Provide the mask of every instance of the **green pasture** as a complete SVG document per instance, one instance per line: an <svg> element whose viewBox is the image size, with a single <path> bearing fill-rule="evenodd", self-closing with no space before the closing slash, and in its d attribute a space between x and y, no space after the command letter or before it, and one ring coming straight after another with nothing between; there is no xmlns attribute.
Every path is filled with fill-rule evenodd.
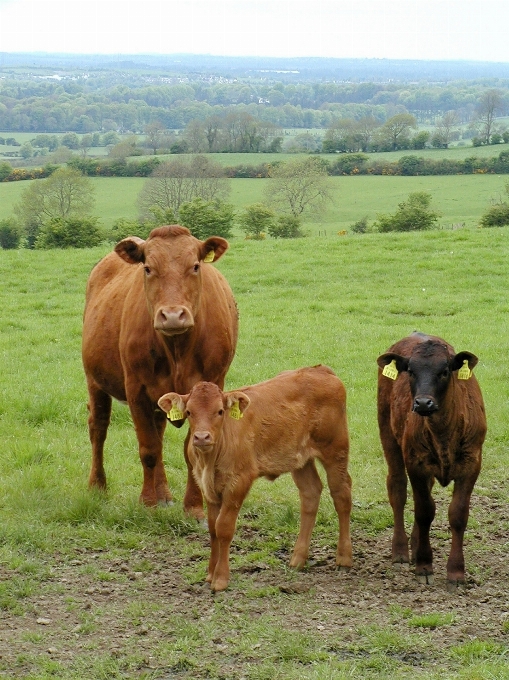
<svg viewBox="0 0 509 680"><path fill-rule="evenodd" d="M381 624L367 629L358 624L354 605L344 610L353 623L344 639L325 627L317 635L315 618L299 617L302 606L315 611L343 612L337 603L315 603L315 593L286 597L273 587L257 588L253 579L259 564L272 575L291 580L276 554L291 547L298 525L298 496L289 476L255 485L241 512L229 592L214 600L206 590L196 590L206 574L207 540L202 530L182 515L181 505L186 480L181 448L185 431L167 427L164 457L176 505L150 510L137 505L142 473L128 409L116 403L106 446L105 465L110 489L105 496L86 490L90 455L87 428L86 389L80 361L80 336L85 284L90 269L109 247L78 251L0 251L0 355L2 359L0 386L0 621L7 616L10 649L0 657L0 677L33 680L99 678L244 678L248 680L411 677L413 673L438 680L469 677L469 664L477 662L475 678L503 678L508 646L482 638L467 660L444 636L433 637L427 627L461 624L454 598L441 601L438 620L436 598L428 608L423 595L420 619L408 615L407 634L399 638ZM388 532L392 520L385 489L385 469L376 427L376 359L391 343L415 329L445 337L458 350L468 350L480 356L476 373L484 393L489 426L483 471L475 491L468 534L467 563L482 588L496 577L496 570L479 571L470 556L485 533L477 499L508 503L509 380L508 355L509 228L508 228L300 239L287 242L232 240L230 249L217 265L232 285L241 314L238 350L227 379L228 389L263 380L285 369L323 362L336 371L347 387L354 503L352 527L355 560L364 561L355 551L356 542ZM407 179L376 181L378 202L366 183L376 178L339 178L337 187L344 206L350 191L365 190L357 195L359 216L398 200L400 195L384 196L397 186L402 196L419 185ZM200 600L179 620L168 602L177 595L171 588L155 602L148 594L151 569L156 573L170 560L186 597ZM112 601L82 609L84 592L73 591L73 578L99 590L110 583L121 592L134 587L134 600L126 605ZM312 550L333 550L337 530L332 503L324 489ZM468 219L476 201L473 187L495 192L497 177L456 178L466 183L453 220ZM113 188L131 186L124 196L124 212L137 180L96 180L102 210L117 195ZM123 625L126 641L111 652L101 640L110 625ZM113 567L137 559L135 585ZM437 504L443 519L450 490L436 490ZM153 661L143 661L136 650L147 639ZM436 178L436 196L446 200L446 178ZM60 603L66 616L44 609L47 599ZM427 656L416 671L408 660L425 650ZM36 625L35 618L47 616L52 625ZM19 190L20 185L0 185L2 191ZM366 584L359 580L359 598L365 597ZM380 621L390 619L391 611L379 611ZM389 559L389 538L382 559Z"/></svg>
<svg viewBox="0 0 509 680"><path fill-rule="evenodd" d="M390 213L396 210L398 204L414 191L426 191L431 194L433 207L442 213L439 223L441 228L448 229L455 225L463 224L467 227L477 227L480 218L493 201L506 200L504 186L509 180L505 175L491 175L470 175L415 177L362 176L331 178L334 200L326 214L318 219L306 221L305 228L309 234L336 237L338 231L348 230L355 221L367 216L370 223L375 220L378 213ZM92 178L96 200L95 212L104 228L110 228L115 220L121 217L134 219L137 215L137 197L146 180L141 178ZM238 211L252 203L263 201L263 188L270 179L233 179L231 183L231 194L229 199ZM22 191L29 185L25 182L0 182L0 220L12 215L14 204L19 201Z"/></svg>

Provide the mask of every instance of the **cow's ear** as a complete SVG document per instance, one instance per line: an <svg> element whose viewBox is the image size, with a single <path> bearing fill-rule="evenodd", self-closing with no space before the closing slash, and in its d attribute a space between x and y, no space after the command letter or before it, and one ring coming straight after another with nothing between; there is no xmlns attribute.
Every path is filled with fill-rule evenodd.
<svg viewBox="0 0 509 680"><path fill-rule="evenodd" d="M200 260L207 262L215 262L225 253L229 246L227 239L216 236L212 236L201 244L200 255Z"/></svg>
<svg viewBox="0 0 509 680"><path fill-rule="evenodd" d="M394 361L398 373L404 372L408 370L409 359L400 355L390 352L378 356L377 363L382 370Z"/></svg>
<svg viewBox="0 0 509 680"><path fill-rule="evenodd" d="M460 352L453 357L450 367L452 371L458 370L463 367L465 361L467 361L471 372L478 363L478 357L470 352L464 351Z"/></svg>
<svg viewBox="0 0 509 680"><path fill-rule="evenodd" d="M162 396L158 401L159 407L166 413L169 420L172 421L184 421L186 417L186 405L189 395L181 395L171 392Z"/></svg>
<svg viewBox="0 0 509 680"><path fill-rule="evenodd" d="M144 253L144 246L145 242L144 240L134 236L130 236L122 240L115 246L114 251L125 261L130 264L136 264L144 261L145 256Z"/></svg>
<svg viewBox="0 0 509 680"><path fill-rule="evenodd" d="M245 410L249 407L250 401L249 397L244 393L240 391L233 391L224 394L225 400L225 407L231 411L234 407L238 406L238 410L242 415Z"/></svg>

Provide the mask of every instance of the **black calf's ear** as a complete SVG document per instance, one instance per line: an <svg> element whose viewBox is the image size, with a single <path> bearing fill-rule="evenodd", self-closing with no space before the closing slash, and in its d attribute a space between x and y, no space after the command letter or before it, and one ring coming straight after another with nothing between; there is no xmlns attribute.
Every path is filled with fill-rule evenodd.
<svg viewBox="0 0 509 680"><path fill-rule="evenodd" d="M478 357L470 352L464 351L459 353L454 356L451 362L451 370L453 371L461 369L464 365L464 362L467 361L468 367L471 372L478 362Z"/></svg>
<svg viewBox="0 0 509 680"><path fill-rule="evenodd" d="M398 373L403 372L407 370L409 361L408 358L401 356L391 352L389 352L379 356L377 360L378 365L382 370L393 362L396 369Z"/></svg>

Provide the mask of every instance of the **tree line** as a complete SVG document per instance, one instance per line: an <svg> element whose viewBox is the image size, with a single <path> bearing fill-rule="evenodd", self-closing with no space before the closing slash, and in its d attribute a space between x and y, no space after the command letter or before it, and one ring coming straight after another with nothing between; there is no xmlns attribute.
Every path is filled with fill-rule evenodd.
<svg viewBox="0 0 509 680"><path fill-rule="evenodd" d="M326 128L337 118L359 118L370 115L383 122L396 113L411 113L420 124L433 122L448 111L455 111L462 125L470 121L481 98L488 89L498 88L505 105L509 102L509 81L501 79L439 83L417 82L349 82L329 80L325 82L287 82L257 75L249 77L210 76L202 73L165 76L160 73L138 73L127 71L92 71L86 74L80 72L53 80L6 70L0 80L0 131L45 132L75 131L81 133L116 131L140 133L146 125L157 120L169 129L183 129L193 120L204 120L212 116L235 111L248 113L261 122L284 128Z"/></svg>

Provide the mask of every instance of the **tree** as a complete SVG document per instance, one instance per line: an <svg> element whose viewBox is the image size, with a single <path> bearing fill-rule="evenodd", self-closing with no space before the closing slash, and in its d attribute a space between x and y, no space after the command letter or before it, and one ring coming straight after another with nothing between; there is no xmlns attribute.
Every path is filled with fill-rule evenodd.
<svg viewBox="0 0 509 680"><path fill-rule="evenodd" d="M222 166L204 156L195 156L191 159L177 158L159 165L147 180L138 197L138 202L143 217L147 218L153 213L155 208L165 211L170 211L176 216L179 212L180 207L183 203L191 201L196 197L200 197L206 201L212 201L226 198L230 188L230 181L225 177Z"/></svg>
<svg viewBox="0 0 509 680"><path fill-rule="evenodd" d="M263 204L257 203L245 207L243 212L240 216L238 220L240 228L245 232L246 237L259 240L264 238L274 223L275 219L275 213Z"/></svg>
<svg viewBox="0 0 509 680"><path fill-rule="evenodd" d="M447 148L452 139L455 129L459 123L458 115L455 111L451 110L445 113L439 120L436 126L435 131L432 136L431 141L432 145L437 148Z"/></svg>
<svg viewBox="0 0 509 680"><path fill-rule="evenodd" d="M311 157L292 160L273 167L270 172L270 179L266 186L265 193L268 205L299 218L306 214L320 214L324 212L328 203L332 201L332 192L331 181L324 164L320 159Z"/></svg>
<svg viewBox="0 0 509 680"><path fill-rule="evenodd" d="M417 129L417 122L416 117L408 113L401 113L395 115L388 119L380 129L379 133L382 144L390 150L396 150L402 148L408 148L409 142L409 135L410 129Z"/></svg>
<svg viewBox="0 0 509 680"><path fill-rule="evenodd" d="M90 149L93 145L94 139L91 134L86 134L81 137L79 144L80 151L83 158L87 156Z"/></svg>
<svg viewBox="0 0 509 680"><path fill-rule="evenodd" d="M159 121L153 121L145 126L144 133L145 131L147 145L153 150L153 154L156 155L162 139L165 128L163 124Z"/></svg>
<svg viewBox="0 0 509 680"><path fill-rule="evenodd" d="M35 244L35 249L70 248L84 248L96 246L101 242L102 236L95 217L70 217L66 218L56 217L45 222L42 226L36 239Z"/></svg>
<svg viewBox="0 0 509 680"><path fill-rule="evenodd" d="M234 216L234 209L232 205L219 200L206 201L199 197L195 197L192 201L180 205L179 218L181 225L187 227L196 238L204 240L211 236L220 236L224 238L231 238Z"/></svg>
<svg viewBox="0 0 509 680"><path fill-rule="evenodd" d="M20 229L15 219L10 218L0 220L0 247L3 249L16 249L19 245L21 237Z"/></svg>
<svg viewBox="0 0 509 680"><path fill-rule="evenodd" d="M275 223L273 222L269 227L269 233L271 237L276 239L281 238L297 238L305 236L301 229L301 218L293 215L280 215Z"/></svg>
<svg viewBox="0 0 509 680"><path fill-rule="evenodd" d="M494 130L495 119L497 114L502 112L504 108L504 100L500 91L496 89L490 89L483 93L476 110L473 126L477 131L480 138L483 144L489 144L491 136Z"/></svg>
<svg viewBox="0 0 509 680"><path fill-rule="evenodd" d="M38 233L45 222L55 218L69 219L78 217L83 218L88 217L94 205L93 186L90 180L75 169L61 167L46 179L33 181L28 188L22 192L20 202L14 206L14 212L18 217L27 237L29 248L34 246Z"/></svg>
<svg viewBox="0 0 509 680"><path fill-rule="evenodd" d="M380 232L428 230L435 227L440 213L432 210L430 206L432 198L430 193L425 192L414 192L409 194L408 199L398 204L398 210L392 215L378 214L374 227Z"/></svg>

